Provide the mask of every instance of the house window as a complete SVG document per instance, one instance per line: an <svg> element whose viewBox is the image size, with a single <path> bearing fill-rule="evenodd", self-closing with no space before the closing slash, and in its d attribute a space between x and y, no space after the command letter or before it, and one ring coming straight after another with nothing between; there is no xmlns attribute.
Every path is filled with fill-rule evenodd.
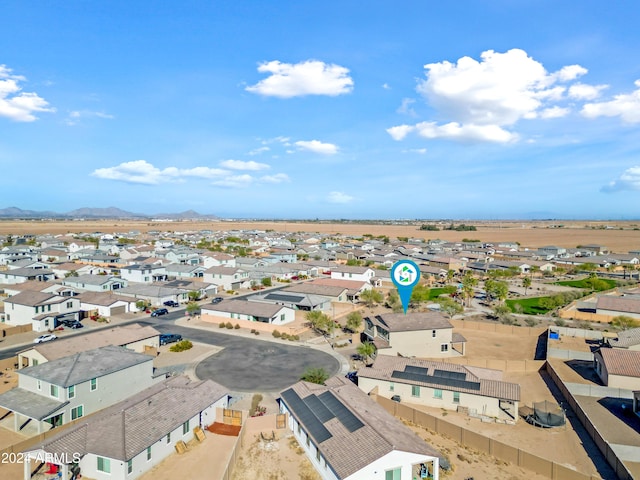
<svg viewBox="0 0 640 480"><path fill-rule="evenodd" d="M459 403L460 401L460 392L455 392L454 390L453 395L453 403Z"/></svg>
<svg viewBox="0 0 640 480"><path fill-rule="evenodd" d="M169 444L171 440L171 432L169 432L166 437L166 443Z"/></svg>
<svg viewBox="0 0 640 480"><path fill-rule="evenodd" d="M283 321L281 322L285 321L285 314L281 314L280 317L280 321Z"/></svg>
<svg viewBox="0 0 640 480"><path fill-rule="evenodd" d="M448 352L448 344L441 344L441 352Z"/></svg>
<svg viewBox="0 0 640 480"><path fill-rule="evenodd" d="M390 382L389 385L389 391L392 391L393 393L395 386L393 382Z"/></svg>
<svg viewBox="0 0 640 480"><path fill-rule="evenodd" d="M189 421L188 419L183 425L183 435L187 434L190 430Z"/></svg>
<svg viewBox="0 0 640 480"><path fill-rule="evenodd" d="M39 380L37 380L37 390L41 390L41 381ZM34 362L34 366L36 365ZM36 360L33 361L36 362Z"/></svg>
<svg viewBox="0 0 640 480"><path fill-rule="evenodd" d="M133 466L132 459L131 459L127 461L127 474L131 474L133 470Z"/></svg>
<svg viewBox="0 0 640 480"><path fill-rule="evenodd" d="M71 302L67 302L66 305L66 307L69 309L73 308L73 302L69 301Z"/></svg>
<svg viewBox="0 0 640 480"><path fill-rule="evenodd" d="M146 453L147 461L151 460L152 456L152 452L151 448L152 448L150 445L148 448L147 446Z"/></svg>
<svg viewBox="0 0 640 480"><path fill-rule="evenodd" d="M436 330L432 330L432 337L435 338L436 336Z"/></svg>
<svg viewBox="0 0 640 480"><path fill-rule="evenodd" d="M37 315L39 308L38 306L35 306L35 312Z"/></svg>
<svg viewBox="0 0 640 480"><path fill-rule="evenodd" d="M36 359L33 359L32 362L32 366L37 366L39 363L40 362Z"/></svg>
<svg viewBox="0 0 640 480"><path fill-rule="evenodd" d="M101 472L107 473L111 473L110 470L110 459L105 458L101 457L97 457L97 470Z"/></svg>
<svg viewBox="0 0 640 480"><path fill-rule="evenodd" d="M74 420L83 416L83 407L84 406L80 405L76 407L71 409L71 419Z"/></svg>
<svg viewBox="0 0 640 480"><path fill-rule="evenodd" d="M420 397L420 386L413 385L412 388L412 396L415 397Z"/></svg>
<svg viewBox="0 0 640 480"><path fill-rule="evenodd" d="M434 389L434 398L437 399L442 399L442 390L440 389Z"/></svg>
<svg viewBox="0 0 640 480"><path fill-rule="evenodd" d="M51 310L51 305L49 305L51 304L47 305L47 311L50 312Z"/></svg>
<svg viewBox="0 0 640 480"><path fill-rule="evenodd" d="M58 386L56 385L51 384L50 387L50 395L53 397L58 398L59 390L58 391Z"/></svg>
<svg viewBox="0 0 640 480"><path fill-rule="evenodd" d="M45 327L49 327L49 319L45 319L44 324Z"/></svg>
<svg viewBox="0 0 640 480"><path fill-rule="evenodd" d="M387 470L385 473L385 480L400 480L401 478L401 468L402 467L391 470Z"/></svg>
<svg viewBox="0 0 640 480"><path fill-rule="evenodd" d="M75 397L75 385L73 385L68 387L68 399L71 399Z"/></svg>
<svg viewBox="0 0 640 480"><path fill-rule="evenodd" d="M97 378L94 378L90 380L90 391L95 391L97 388Z"/></svg>

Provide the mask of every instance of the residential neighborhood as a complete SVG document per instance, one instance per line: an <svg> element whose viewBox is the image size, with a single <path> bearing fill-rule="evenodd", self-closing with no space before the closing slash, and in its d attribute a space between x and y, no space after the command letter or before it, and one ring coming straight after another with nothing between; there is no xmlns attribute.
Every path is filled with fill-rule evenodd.
<svg viewBox="0 0 640 480"><path fill-rule="evenodd" d="M20 453L26 461L10 473L26 480L61 474L63 478L159 478L175 464L192 464L199 449L216 444L224 458L212 478L244 480L248 468L231 453L248 448L240 439L253 434L261 446L288 441L298 448L313 479L464 478L465 464L444 440L434 441L416 425L433 429L432 418L456 430L456 418L480 436L490 423L498 436L545 436L534 407L539 401L556 402L564 419L585 388L563 369L570 365L594 383L589 396L606 392L619 400L615 408L630 412L629 427L639 424L640 360L640 293L638 259L633 252L613 252L604 245L523 247L517 242L467 242L296 232L245 230L162 231L21 236L5 236L0 251L2 358L6 387L0 390L0 451ZM608 478L612 471L620 478L631 478L640 468L630 451L640 451L640 433L637 439L594 439L594 449L584 450L571 467L556 458L547 460L515 439L520 456L535 455L536 468L515 459L504 462L546 478ZM390 269L400 261L414 261L421 275L404 313ZM567 398L556 398L541 373L547 370ZM545 462L567 470L567 477L543 476ZM565 427L567 447L579 439L571 427ZM77 458L59 462L62 454L78 453ZM598 441L611 448L597 455ZM585 416L585 428L598 420ZM476 448L463 441L456 448ZM403 423L409 414L415 426Z"/></svg>

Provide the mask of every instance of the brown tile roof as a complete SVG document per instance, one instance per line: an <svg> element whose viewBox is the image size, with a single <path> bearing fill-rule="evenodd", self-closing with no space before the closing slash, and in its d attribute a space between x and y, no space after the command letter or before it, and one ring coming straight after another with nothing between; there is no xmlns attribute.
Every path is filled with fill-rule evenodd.
<svg viewBox="0 0 640 480"><path fill-rule="evenodd" d="M307 294L328 296L331 297L338 297L347 290L347 288L339 286L324 285L311 283L301 283L281 290L281 292L303 293Z"/></svg>
<svg viewBox="0 0 640 480"><path fill-rule="evenodd" d="M302 400L313 395L318 396L329 391L344 407L362 422L363 426L350 432L336 416L322 423L332 436L321 442L314 440L323 456L339 478L346 478L392 451L404 451L432 457L440 457L440 453L411 431L358 388L351 382L339 377L333 377L326 381L326 386L300 382L290 387ZM291 405L287 405L296 419L300 421L296 411Z"/></svg>
<svg viewBox="0 0 640 480"><path fill-rule="evenodd" d="M52 303L58 303L68 298L63 297L50 293L45 293L37 291L25 291L5 299L4 302L14 304L28 306L33 306Z"/></svg>
<svg viewBox="0 0 640 480"><path fill-rule="evenodd" d="M633 298L609 295L603 295L598 297L596 307L598 309L609 310L624 313L640 313L640 298L636 297Z"/></svg>
<svg viewBox="0 0 640 480"><path fill-rule="evenodd" d="M602 348L597 351L601 354L603 361L608 373L611 375L634 377L640 377L640 351L636 351L610 348Z"/></svg>
<svg viewBox="0 0 640 480"><path fill-rule="evenodd" d="M359 370L358 377L368 378L406 384L423 386L445 390L455 391L488 397L516 401L520 401L520 385L495 379L501 377L501 372L497 370L485 369L476 367L470 368L464 366L442 362L379 355L372 367L367 367ZM465 375L465 382L479 383L479 389L467 388L463 386L447 386L440 383L396 378L391 376L394 371L403 372L407 366L426 368L429 376L436 369Z"/></svg>
<svg viewBox="0 0 640 480"><path fill-rule="evenodd" d="M282 310L286 306L260 302L240 300L226 299L217 304L205 304L201 305L201 310L203 314L209 313L215 315L215 312L235 313L239 314L250 315L257 317L272 317Z"/></svg>
<svg viewBox="0 0 640 480"><path fill-rule="evenodd" d="M419 313L410 313L406 315L402 313L377 315L373 317L366 317L374 323L374 324L392 332L413 331L454 328L453 326L440 312L421 312Z"/></svg>

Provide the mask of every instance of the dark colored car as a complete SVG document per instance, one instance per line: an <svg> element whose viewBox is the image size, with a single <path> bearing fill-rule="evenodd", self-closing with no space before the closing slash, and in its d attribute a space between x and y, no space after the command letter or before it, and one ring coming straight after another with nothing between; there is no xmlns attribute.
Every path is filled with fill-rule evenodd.
<svg viewBox="0 0 640 480"><path fill-rule="evenodd" d="M357 371L351 371L346 374L345 377L351 381L356 384L358 384L358 382Z"/></svg>
<svg viewBox="0 0 640 480"><path fill-rule="evenodd" d="M76 322L71 322L65 325L67 327L73 329L79 329L84 327L84 325L78 321L74 321Z"/></svg>
<svg viewBox="0 0 640 480"><path fill-rule="evenodd" d="M161 334L159 338L160 344L162 346L170 343L174 343L179 341L182 340L182 336L179 334Z"/></svg>
<svg viewBox="0 0 640 480"><path fill-rule="evenodd" d="M167 301L166 300L163 304L168 307L178 307L179 305L179 303L175 301L171 300Z"/></svg>
<svg viewBox="0 0 640 480"><path fill-rule="evenodd" d="M398 395L393 395L391 398L391 400L397 402L401 402L401 397Z"/></svg>
<svg viewBox="0 0 640 480"><path fill-rule="evenodd" d="M165 308L160 308L155 310L151 313L151 317L157 317L163 315L165 315L169 313L167 309Z"/></svg>
<svg viewBox="0 0 640 480"><path fill-rule="evenodd" d="M214 304L221 303L219 302L223 301L223 299L222 297L216 297L212 299L211 303Z"/></svg>

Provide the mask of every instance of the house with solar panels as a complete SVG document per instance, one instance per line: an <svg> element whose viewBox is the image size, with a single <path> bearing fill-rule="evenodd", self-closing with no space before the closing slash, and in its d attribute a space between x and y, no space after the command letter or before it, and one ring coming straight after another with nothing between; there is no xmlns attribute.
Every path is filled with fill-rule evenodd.
<svg viewBox="0 0 640 480"><path fill-rule="evenodd" d="M405 426L351 382L341 377L331 377L324 386L300 381L281 393L279 401L281 413L287 414L288 427L323 480L411 480L418 477L421 470L429 472L429 478L439 479L440 453Z"/></svg>
<svg viewBox="0 0 640 480"><path fill-rule="evenodd" d="M377 388L378 395L407 403L451 410L457 410L511 422L517 421L520 396L520 384L502 381L503 371L441 362L379 355L372 366L363 368L358 371L358 385L366 394Z"/></svg>

